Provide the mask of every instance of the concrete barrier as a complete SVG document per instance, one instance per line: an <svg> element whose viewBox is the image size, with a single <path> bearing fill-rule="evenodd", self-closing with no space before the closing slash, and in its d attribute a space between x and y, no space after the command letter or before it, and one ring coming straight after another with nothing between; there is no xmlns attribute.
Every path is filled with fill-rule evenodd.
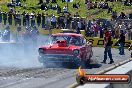
<svg viewBox="0 0 132 88"><path fill-rule="evenodd" d="M129 74L132 80L132 60L131 62L132 58L127 60L121 63L117 63L119 64L119 67L117 67L117 64L112 67L111 67L108 69L111 71L109 71L104 74ZM113 83L109 84L87 84L76 87L79 88L132 88L132 81L129 82L131 83L126 84L120 83L122 84L117 84ZM103 73L106 71L101 71L103 72L99 71L101 72L99 73ZM109 69L113 69L114 70L111 70ZM116 67L115 68L115 69L112 68ZM126 64L123 64L124 63Z"/></svg>

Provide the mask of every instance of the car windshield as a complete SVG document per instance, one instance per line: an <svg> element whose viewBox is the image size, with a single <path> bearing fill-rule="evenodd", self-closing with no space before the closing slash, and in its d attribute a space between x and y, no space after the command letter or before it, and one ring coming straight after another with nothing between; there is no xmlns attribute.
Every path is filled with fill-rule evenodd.
<svg viewBox="0 0 132 88"><path fill-rule="evenodd" d="M80 46L84 44L85 44L84 38L77 36L62 36L58 35L60 36L51 36L51 38L50 39L52 44L57 42L58 41L63 41L61 40L67 41L68 45L69 44Z"/></svg>

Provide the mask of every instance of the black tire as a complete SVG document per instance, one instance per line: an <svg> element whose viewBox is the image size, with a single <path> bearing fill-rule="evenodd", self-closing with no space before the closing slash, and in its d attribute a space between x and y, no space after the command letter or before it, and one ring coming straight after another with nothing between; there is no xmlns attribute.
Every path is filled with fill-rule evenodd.
<svg viewBox="0 0 132 88"><path fill-rule="evenodd" d="M79 68L81 64L80 61L74 61L76 62L72 63L73 64L73 68L76 69L78 69Z"/></svg>

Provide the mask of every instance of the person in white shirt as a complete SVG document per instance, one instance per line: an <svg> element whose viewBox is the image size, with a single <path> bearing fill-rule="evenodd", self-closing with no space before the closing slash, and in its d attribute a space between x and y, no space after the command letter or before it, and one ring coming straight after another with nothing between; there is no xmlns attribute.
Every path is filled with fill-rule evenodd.
<svg viewBox="0 0 132 88"><path fill-rule="evenodd" d="M68 12L68 8L69 7L65 6L64 5L63 10L64 13Z"/></svg>
<svg viewBox="0 0 132 88"><path fill-rule="evenodd" d="M51 25L54 27L52 28L56 28L56 20L57 22L55 15L53 15L51 19Z"/></svg>
<svg viewBox="0 0 132 88"><path fill-rule="evenodd" d="M123 30L124 34L126 31L126 26L124 22L121 22L123 23L119 25L120 30Z"/></svg>

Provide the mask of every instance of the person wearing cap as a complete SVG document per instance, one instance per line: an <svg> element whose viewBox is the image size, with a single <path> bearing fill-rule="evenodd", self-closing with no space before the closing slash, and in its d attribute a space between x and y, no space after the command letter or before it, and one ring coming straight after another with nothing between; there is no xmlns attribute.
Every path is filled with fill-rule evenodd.
<svg viewBox="0 0 132 88"><path fill-rule="evenodd" d="M113 59L112 58L111 48L112 44L111 38L112 40L111 35L111 33L109 32L107 28L105 28L104 31L104 49L105 47L104 54L104 58L103 62L100 63L105 63L106 65L107 55L108 52L108 55L110 59L109 65L110 64L114 63Z"/></svg>

